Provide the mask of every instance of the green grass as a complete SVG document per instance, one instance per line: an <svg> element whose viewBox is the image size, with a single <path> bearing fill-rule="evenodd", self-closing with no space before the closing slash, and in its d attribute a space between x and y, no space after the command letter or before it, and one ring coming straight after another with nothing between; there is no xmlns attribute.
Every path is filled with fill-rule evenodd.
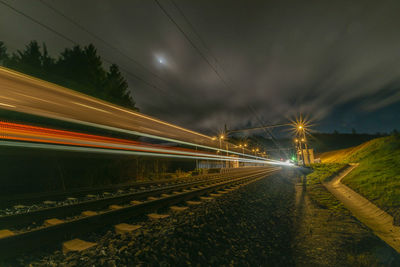
<svg viewBox="0 0 400 267"><path fill-rule="evenodd" d="M312 166L313 172L307 175L307 189L308 195L311 201L319 207L322 208L331 210L333 212L340 214L348 214L348 212L340 202L323 186L322 182L327 181L335 175L339 173L347 164L343 163L330 163L328 164L313 164Z"/></svg>
<svg viewBox="0 0 400 267"><path fill-rule="evenodd" d="M380 207L390 211L400 207L400 136L390 136L375 139L367 142L367 144L343 159L343 162L358 162L359 166L356 168L342 180L343 183L375 203Z"/></svg>

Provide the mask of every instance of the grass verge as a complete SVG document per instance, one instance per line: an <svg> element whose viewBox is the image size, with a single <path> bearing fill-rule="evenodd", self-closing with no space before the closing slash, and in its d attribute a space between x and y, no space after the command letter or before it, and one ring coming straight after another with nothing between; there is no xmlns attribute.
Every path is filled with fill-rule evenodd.
<svg viewBox="0 0 400 267"><path fill-rule="evenodd" d="M395 266L400 263L400 258L395 251L377 237L366 227L351 215L350 211L345 208L343 204L339 201L324 187L323 182L328 181L340 173L347 165L347 163L331 163L327 164L312 164L313 172L307 175L306 180L308 197L317 210L314 214L318 214L319 219L315 218L313 225L321 224L323 228L323 233L329 236L330 242L335 245L335 249L339 260L335 264L338 266ZM318 243L314 244L318 247Z"/></svg>
<svg viewBox="0 0 400 267"><path fill-rule="evenodd" d="M323 185L322 182L326 181L330 179L334 176L338 174L347 164L341 163L330 163L328 164L313 164L312 166L313 172L307 175L306 179L307 181L307 192L311 201L320 208L327 209L331 210L332 212L349 214L347 210Z"/></svg>
<svg viewBox="0 0 400 267"><path fill-rule="evenodd" d="M395 216L400 216L399 212L400 204L400 136L391 136L375 139L367 143L368 145L356 151L344 159L344 161L351 162L359 162L359 166L344 178L342 182L350 187L373 202L378 206Z"/></svg>

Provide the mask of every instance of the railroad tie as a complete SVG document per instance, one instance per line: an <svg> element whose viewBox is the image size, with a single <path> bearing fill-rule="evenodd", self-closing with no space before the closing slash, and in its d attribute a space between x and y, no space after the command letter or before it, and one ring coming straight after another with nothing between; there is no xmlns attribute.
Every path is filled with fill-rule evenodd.
<svg viewBox="0 0 400 267"><path fill-rule="evenodd" d="M67 241L62 244L62 250L64 254L67 254L69 252L80 252L88 249L93 247L97 245L98 244L93 242L89 242L79 239L72 239L74 240Z"/></svg>
<svg viewBox="0 0 400 267"><path fill-rule="evenodd" d="M188 207L173 206L170 207L171 211L176 212L176 213L184 211L188 209Z"/></svg>
<svg viewBox="0 0 400 267"><path fill-rule="evenodd" d="M210 201L214 199L213 197L202 197L204 196L200 197L201 200Z"/></svg>
<svg viewBox="0 0 400 267"><path fill-rule="evenodd" d="M186 201L186 204L190 206L194 206L199 205L202 203L199 201Z"/></svg>
<svg viewBox="0 0 400 267"><path fill-rule="evenodd" d="M116 225L114 227L116 233L119 234L123 234L130 233L139 229L143 226L139 225L134 225L123 223Z"/></svg>
<svg viewBox="0 0 400 267"><path fill-rule="evenodd" d="M150 220L155 220L164 219L170 216L171 215L165 214L160 214L152 213L147 215Z"/></svg>
<svg viewBox="0 0 400 267"><path fill-rule="evenodd" d="M98 214L97 212L88 210L86 211L84 211L80 214L83 216L94 216Z"/></svg>
<svg viewBox="0 0 400 267"><path fill-rule="evenodd" d="M118 205L111 205L110 204L109 209L113 210L117 210L122 208L122 206Z"/></svg>
<svg viewBox="0 0 400 267"><path fill-rule="evenodd" d="M64 223L64 221L56 218L51 218L53 219L48 219L44 221L44 225L47 226L53 226L59 224Z"/></svg>
<svg viewBox="0 0 400 267"><path fill-rule="evenodd" d="M11 231L7 229L2 229L4 230L0 230L0 239L3 238L14 235L14 232Z"/></svg>

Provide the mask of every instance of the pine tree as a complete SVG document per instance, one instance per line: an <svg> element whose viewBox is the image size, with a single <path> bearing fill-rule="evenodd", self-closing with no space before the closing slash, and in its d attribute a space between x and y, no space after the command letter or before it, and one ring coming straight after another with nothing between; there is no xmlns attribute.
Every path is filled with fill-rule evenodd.
<svg viewBox="0 0 400 267"><path fill-rule="evenodd" d="M113 64L109 67L109 72L107 72L105 84L105 92L117 102L121 105L133 108L135 108L135 103L130 95L128 84L126 80L122 75L117 65Z"/></svg>
<svg viewBox="0 0 400 267"><path fill-rule="evenodd" d="M137 110L134 102L130 94L127 81L121 73L117 65L111 65L108 72L103 68L103 64L101 58L97 53L96 48L91 44L82 48L78 45L71 48L67 48L61 53L60 57L56 60L49 55L46 45L43 43L42 47L35 41L31 41L22 52L19 50L10 57L8 56L6 48L3 42L0 42L0 64L13 69L53 82L71 89L75 90L121 105Z"/></svg>
<svg viewBox="0 0 400 267"><path fill-rule="evenodd" d="M3 42L1 40L0 43L0 65L4 66L8 60L9 56L8 57L7 49Z"/></svg>

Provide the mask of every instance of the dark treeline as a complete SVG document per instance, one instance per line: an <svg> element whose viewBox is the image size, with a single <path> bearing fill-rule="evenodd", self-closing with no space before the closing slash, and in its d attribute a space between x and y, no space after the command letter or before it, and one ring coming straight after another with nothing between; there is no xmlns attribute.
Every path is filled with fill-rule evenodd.
<svg viewBox="0 0 400 267"><path fill-rule="evenodd" d="M388 135L387 133L365 134L361 133L359 134L354 131L351 133L340 133L336 131L333 133L314 133L307 137L308 147L314 149L314 153L317 154L324 152L335 150L342 149L359 145L370 140ZM265 150L269 156L275 159L291 157L294 153L295 144L293 138L278 138L276 143L271 139L261 135L253 135L247 137L248 148L258 147L261 151ZM228 141L238 144L243 142L239 137L231 137ZM391 132L391 135L397 135L400 133L396 129Z"/></svg>
<svg viewBox="0 0 400 267"><path fill-rule="evenodd" d="M68 48L61 52L58 58L54 58L49 55L45 44L40 45L35 41L31 41L23 50L19 50L11 54L7 50L6 46L0 40L0 65L36 77L40 78L83 93L126 107L137 110L135 103L130 94L127 81L122 75L117 65L112 64L108 70L104 69L102 59L97 53L96 48L91 44L84 47L76 46Z"/></svg>

